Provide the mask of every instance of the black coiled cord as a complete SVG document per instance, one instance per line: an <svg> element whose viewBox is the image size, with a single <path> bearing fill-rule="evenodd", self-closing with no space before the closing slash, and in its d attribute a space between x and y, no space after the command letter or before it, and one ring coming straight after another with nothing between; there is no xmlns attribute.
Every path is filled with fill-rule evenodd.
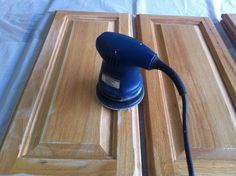
<svg viewBox="0 0 236 176"><path fill-rule="evenodd" d="M186 160L187 163L189 176L194 176L194 170L191 153L189 142L188 133L188 119L187 92L185 87L182 81L178 75L174 70L164 63L158 58L153 62L151 69L152 68L154 68L162 71L168 75L174 83L179 93L182 98L183 107L182 111L183 123L183 130L184 146L185 150Z"/></svg>

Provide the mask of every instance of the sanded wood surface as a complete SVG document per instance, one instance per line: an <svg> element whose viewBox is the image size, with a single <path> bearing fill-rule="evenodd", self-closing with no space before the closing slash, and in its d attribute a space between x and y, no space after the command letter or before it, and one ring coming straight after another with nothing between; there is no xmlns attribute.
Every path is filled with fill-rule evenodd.
<svg viewBox="0 0 236 176"><path fill-rule="evenodd" d="M54 20L30 78L27 84L8 130L0 152L0 174L7 173L49 174L76 175L141 175L141 164L139 130L138 111L137 106L127 111L112 111L107 109L102 106L96 97L95 93L95 89L102 60L96 50L95 45L96 37L104 31L114 31L132 36L131 17L127 14L116 14L76 12L62 12L56 12Z"/></svg>
<svg viewBox="0 0 236 176"><path fill-rule="evenodd" d="M222 14L221 18L222 17L221 23L223 27L227 33L230 39L235 46L236 46L236 14Z"/></svg>
<svg viewBox="0 0 236 176"><path fill-rule="evenodd" d="M159 16L151 15L139 15L136 20L137 24L137 28L138 38L156 51L162 60L176 70L185 83L187 89L189 101L189 119L190 143L196 171L196 175L236 175L236 117L235 113L236 101L236 66L214 26L208 18ZM167 76L158 71L143 71L144 75L146 94L143 104L145 130L148 166L149 175L187 175L182 133L182 121L181 117L182 111L182 103L177 91L172 83Z"/></svg>

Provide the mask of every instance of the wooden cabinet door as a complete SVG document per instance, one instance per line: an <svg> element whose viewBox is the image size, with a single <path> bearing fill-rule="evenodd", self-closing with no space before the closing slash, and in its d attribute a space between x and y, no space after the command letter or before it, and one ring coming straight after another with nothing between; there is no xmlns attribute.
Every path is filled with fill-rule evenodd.
<svg viewBox="0 0 236 176"><path fill-rule="evenodd" d="M96 37L104 31L114 31L130 35L132 35L131 17L127 14L118 14L66 12L57 12L45 42L12 120L0 151L0 173L21 173L47 175L87 175L141 175L141 165L139 132L138 111L137 106L127 111L112 111L107 109L102 106L96 97L95 93L95 89L102 60L96 50L95 45Z"/></svg>
<svg viewBox="0 0 236 176"><path fill-rule="evenodd" d="M236 175L236 118L235 114L236 100L236 66L229 54L225 46L213 25L208 18L185 17L179 17L147 15L139 15L137 19L137 26L138 38L155 50L163 61L173 67L184 81L187 89L189 101L189 125L191 148L196 171L196 175ZM146 141L148 168L149 175L187 175L187 170L185 158L182 134L181 109L182 103L177 91L167 76L157 71L144 71L146 94L143 106L146 137Z"/></svg>
<svg viewBox="0 0 236 176"><path fill-rule="evenodd" d="M221 24L228 35L229 38L235 46L236 48L236 14L222 14L221 17L222 17Z"/></svg>

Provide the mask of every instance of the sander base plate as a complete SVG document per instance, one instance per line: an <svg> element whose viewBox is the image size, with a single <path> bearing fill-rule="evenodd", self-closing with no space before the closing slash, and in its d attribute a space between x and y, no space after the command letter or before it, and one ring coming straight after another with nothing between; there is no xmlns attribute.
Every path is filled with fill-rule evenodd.
<svg viewBox="0 0 236 176"><path fill-rule="evenodd" d="M103 95L100 91L98 87L98 85L96 88L96 92L97 96L104 106L110 109L115 110L125 110L129 109L134 106L138 104L143 100L144 96L144 88L142 88L142 89L138 95L131 99L123 102L115 101L111 99L109 99L109 97Z"/></svg>

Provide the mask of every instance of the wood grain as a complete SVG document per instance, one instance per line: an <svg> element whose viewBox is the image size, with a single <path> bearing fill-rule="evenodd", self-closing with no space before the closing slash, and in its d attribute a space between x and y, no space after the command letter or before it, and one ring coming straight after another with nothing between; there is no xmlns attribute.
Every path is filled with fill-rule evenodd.
<svg viewBox="0 0 236 176"><path fill-rule="evenodd" d="M236 175L236 115L235 111L236 103L236 66L228 52L224 44L211 21L207 18L195 17L175 17L169 16L139 15L137 18L137 26L138 38L156 51L162 60L176 70L185 83L187 89L189 100L189 117L190 139L192 153L196 170L196 175ZM146 90L146 96L143 103L148 163L148 170L150 175L187 175L187 170L183 145L181 116L182 102L174 86L167 76L158 71L143 71Z"/></svg>
<svg viewBox="0 0 236 176"><path fill-rule="evenodd" d="M95 45L96 37L104 31L114 31L126 34L132 36L131 17L127 14L96 13L80 12L71 12L61 11L56 13L54 20L38 59L15 113L11 124L0 151L0 174L13 173L75 175L141 175L141 163L139 133L138 110L137 106L127 111L112 111L107 109L102 106L96 97L95 93L95 89L102 60L96 50Z"/></svg>
<svg viewBox="0 0 236 176"><path fill-rule="evenodd" d="M221 18L222 17L221 23L223 27L228 35L233 44L236 46L236 14L222 14Z"/></svg>

